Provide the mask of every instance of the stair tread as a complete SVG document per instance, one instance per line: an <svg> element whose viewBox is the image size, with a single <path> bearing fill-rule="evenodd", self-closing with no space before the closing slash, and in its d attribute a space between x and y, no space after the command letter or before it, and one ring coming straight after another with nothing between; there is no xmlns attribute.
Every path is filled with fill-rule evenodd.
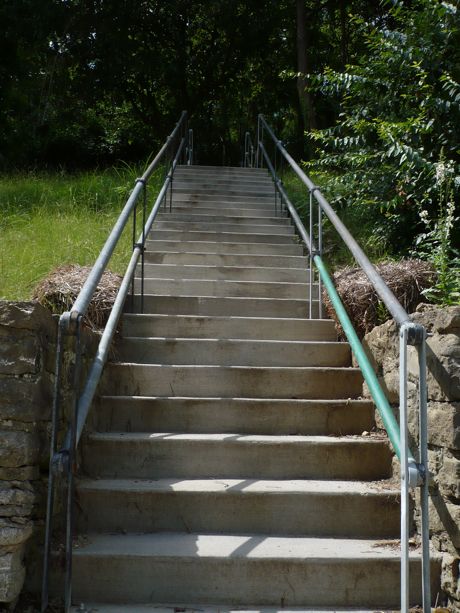
<svg viewBox="0 0 460 613"><path fill-rule="evenodd" d="M349 399L351 398L344 399L281 399L277 398L271 399L264 398L236 396L228 398L202 396L161 396L115 395L103 394L99 396L102 399L131 400L129 399L156 400L160 400L180 402L188 401L193 402L212 402L219 401L227 403L246 403L266 405L268 403L287 405L287 404L296 406L300 405L325 406L334 405L347 407L354 404L371 405L373 404L372 400L363 398Z"/></svg>
<svg viewBox="0 0 460 613"><path fill-rule="evenodd" d="M149 319L166 318L189 319L194 319L204 321L226 320L247 321L253 322L262 321L270 321L274 323L285 322L294 322L298 324L303 323L314 323L318 322L322 325L326 325L334 329L334 322L329 319L320 319L298 318L269 317L249 316L232 316L220 315L210 316L171 314L167 313L161 314L131 313L124 313L123 318L132 319L142 318Z"/></svg>
<svg viewBox="0 0 460 613"><path fill-rule="evenodd" d="M172 341L197 342L201 344L209 343L212 344L220 343L225 345L238 344L253 344L266 345L273 344L278 345L285 344L301 346L329 345L331 349L349 346L347 342L324 340L295 340L273 339L263 339L233 338L228 339L224 338L214 337L205 338L192 336L188 337L171 335L165 336L129 335L124 335L120 342L124 340L149 341Z"/></svg>
<svg viewBox="0 0 460 613"><path fill-rule="evenodd" d="M400 551L398 541L394 539L369 539L309 537L301 536L281 536L206 534L167 532L151 533L106 534L100 533L87 535L74 551L74 556L79 557L96 555L103 557L107 556L160 558L219 559L225 558L250 560L287 559L301 563L328 560L375 560L382 559L399 561ZM412 549L409 554L412 559L421 557L418 549Z"/></svg>
<svg viewBox="0 0 460 613"><path fill-rule="evenodd" d="M316 608L294 607L290 606L281 608L246 604L244 607L221 604L165 603L137 604L109 604L103 603L85 602L85 607L82 613L178 613L376 613L375 607L371 609L355 608L343 608L337 607L320 609ZM83 610L79 607L71 607L71 613L81 613ZM394 613L394 610L389 610L379 609L378 613Z"/></svg>
<svg viewBox="0 0 460 613"><path fill-rule="evenodd" d="M310 270L304 267L290 267L288 268L280 266L246 266L224 265L200 264L190 264L146 263L146 268L161 267L169 269L172 271L181 269L186 270L216 270L229 273L237 271L256 270L272 271L275 275L277 271L295 272L301 272L306 274Z"/></svg>
<svg viewBox="0 0 460 613"><path fill-rule="evenodd" d="M109 478L97 479L83 478L78 481L78 489L95 490L99 491L162 492L227 493L241 495L271 493L283 495L283 493L312 495L317 494L329 494L333 495L352 494L387 497L388 496L399 496L400 492L396 484L385 481L380 482L317 480L302 480L298 479L282 480L256 479L231 479L227 478L213 479L208 478L186 479L158 479L154 480L144 479Z"/></svg>
<svg viewBox="0 0 460 613"><path fill-rule="evenodd" d="M139 442L148 441L152 442L165 440L178 442L197 441L207 443L217 443L224 442L236 445L259 444L277 444L302 445L306 444L335 446L346 445L376 445L389 444L385 436L377 437L372 436L368 437L357 435L334 436L326 435L273 435L226 433L188 433L166 432L94 432L88 435L91 440L110 441L126 441Z"/></svg>

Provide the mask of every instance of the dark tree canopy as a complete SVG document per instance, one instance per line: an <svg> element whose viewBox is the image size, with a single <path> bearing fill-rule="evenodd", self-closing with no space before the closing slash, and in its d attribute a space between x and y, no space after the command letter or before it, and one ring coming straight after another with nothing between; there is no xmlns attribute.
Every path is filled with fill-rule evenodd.
<svg viewBox="0 0 460 613"><path fill-rule="evenodd" d="M318 125L327 125L335 115L335 108L327 103L318 108L304 76L298 92L295 76L285 77L290 73L321 70L327 65L337 69L360 53L361 40L355 40L350 22L350 12L356 12L364 18L376 18L383 13L379 3L354 0L289 1L263 0L170 0L166 1L144 0L1 0L0 17L4 32L0 46L0 153L3 164L16 165L39 164L79 166L145 156L164 138L183 109L190 111L200 146L199 151L202 161L237 163L242 134L254 125L257 113L265 112L300 154L308 150L302 131L315 126L305 121L303 101L307 95ZM300 4L303 11L302 24L298 19Z"/></svg>

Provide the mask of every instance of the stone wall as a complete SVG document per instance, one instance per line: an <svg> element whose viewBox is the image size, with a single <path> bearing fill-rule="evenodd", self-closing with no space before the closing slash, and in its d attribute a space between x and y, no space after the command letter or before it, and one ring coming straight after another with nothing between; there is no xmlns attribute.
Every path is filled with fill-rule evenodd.
<svg viewBox="0 0 460 613"><path fill-rule="evenodd" d="M48 436L54 361L53 357L56 329L56 324L49 312L38 304L29 302L15 303L0 301L0 536L0 603L12 603L19 596L25 577L24 559L25 547L33 532L37 521L42 522L44 509L44 486L41 469L47 470L48 458Z"/></svg>
<svg viewBox="0 0 460 613"><path fill-rule="evenodd" d="M429 332L427 355L429 468L432 478L430 497L430 534L433 547L443 554L442 588L447 596L450 608L454 611L460 611L460 395L460 307L439 308L422 304L413 317L414 322L423 324ZM399 387L399 339L395 325L390 321L373 330L365 336L363 343L369 356L372 360L380 381L397 414ZM417 384L418 362L415 348L409 347L409 425L413 442L417 443L417 423L418 408ZM418 526L418 504L416 521ZM364 395L369 396L367 389Z"/></svg>

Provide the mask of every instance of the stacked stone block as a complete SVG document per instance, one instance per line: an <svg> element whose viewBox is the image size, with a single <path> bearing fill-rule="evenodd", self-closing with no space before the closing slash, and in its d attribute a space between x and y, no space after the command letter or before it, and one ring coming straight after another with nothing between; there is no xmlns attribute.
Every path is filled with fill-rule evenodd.
<svg viewBox="0 0 460 613"><path fill-rule="evenodd" d="M460 612L460 316L460 306L442 308L423 304L413 316L413 321L424 325L429 333L427 355L429 468L431 477L430 502L430 534L433 547L443 553L442 587L452 610ZM373 329L365 336L364 343L384 389L398 416L399 374L399 341L395 325L391 321ZM413 444L418 445L418 392L417 388L418 364L415 348L410 347L408 355L409 361L409 424ZM415 519L419 528L419 516ZM369 396L367 389L364 395Z"/></svg>

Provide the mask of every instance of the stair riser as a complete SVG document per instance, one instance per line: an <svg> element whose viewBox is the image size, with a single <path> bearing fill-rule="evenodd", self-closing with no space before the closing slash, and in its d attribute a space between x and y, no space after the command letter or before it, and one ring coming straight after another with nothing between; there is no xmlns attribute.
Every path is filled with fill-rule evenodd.
<svg viewBox="0 0 460 613"><path fill-rule="evenodd" d="M216 196L217 198L226 197L257 198L261 197L274 198L274 187L266 186L262 187L258 186L241 186L237 183L233 185L219 186L210 185L204 186L191 185L186 182L178 182L173 185L173 196L179 197L183 195L195 195L199 197L204 195L209 196Z"/></svg>
<svg viewBox="0 0 460 613"><path fill-rule="evenodd" d="M144 313L151 314L162 314L167 313L171 314L192 315L263 317L303 318L308 316L308 303L304 300L254 298L220 297L169 296L160 294L154 295L146 294L144 298ZM133 301L128 297L125 310L130 311L133 307L135 312L140 312L141 308L139 295L135 295ZM317 317L319 309L317 301L313 301L312 317Z"/></svg>
<svg viewBox="0 0 460 613"><path fill-rule="evenodd" d="M83 465L85 474L95 478L135 478L142 479L179 478L293 479L319 479L368 480L389 478L391 472L391 453L386 442L345 439L341 442L330 442L326 440L319 444L308 442L264 442L244 441L237 435L229 435L228 439L212 441L170 438L165 434L151 438L147 436L143 438L91 436L86 442L83 452Z"/></svg>
<svg viewBox="0 0 460 613"><path fill-rule="evenodd" d="M220 210L203 214L195 213L193 210L184 212L173 209L172 213L167 212L158 214L156 218L156 226L160 222L182 222L188 225L192 225L198 223L214 223L237 224L243 226L263 225L278 226L290 226L290 220L285 217L262 216L255 214L252 216L239 216L235 213L232 213L224 215Z"/></svg>
<svg viewBox="0 0 460 613"><path fill-rule="evenodd" d="M234 180L250 182L253 181L259 182L272 183L271 175L269 173L267 169L246 169L248 168L234 169L229 171L215 172L215 169L209 168L207 169L200 166L196 166L192 168L198 168L197 172L188 171L187 169L181 169L184 167L177 167L174 176L176 180L183 179L189 182L198 181L206 181L208 176L210 181L236 181ZM237 175L239 179L231 178Z"/></svg>
<svg viewBox="0 0 460 613"><path fill-rule="evenodd" d="M263 175L268 176L268 170L264 168L233 166L228 165L224 166L206 165L195 165L181 164L176 166L176 172L190 173L192 176L197 175L200 173L209 173L218 176L220 176L226 173L235 173L247 176L256 176Z"/></svg>
<svg viewBox="0 0 460 613"><path fill-rule="evenodd" d="M234 178L230 177L219 178L210 176L196 177L185 177L178 175L174 175L173 190L177 186L192 188L201 187L215 189L225 188L233 189L231 188L240 189L244 188L253 189L274 190L273 181L267 177L244 177Z"/></svg>
<svg viewBox="0 0 460 613"><path fill-rule="evenodd" d="M198 253L223 254L253 255L286 256L303 256L303 247L299 244L270 244L246 242L236 243L221 241L219 243L214 235L209 241L192 241L188 239L180 240L162 240L158 237L154 240L147 240L146 245L147 252L146 257L148 258L150 252L156 252L165 253L169 252Z"/></svg>
<svg viewBox="0 0 460 613"><path fill-rule="evenodd" d="M270 435L335 435L360 434L364 431L370 431L374 424L374 408L372 404L361 401L341 401L331 402L262 400L170 398L169 399L104 397L99 401L97 410L91 414L96 421L95 426L97 431L157 432L161 431L191 433L232 433Z"/></svg>
<svg viewBox="0 0 460 613"><path fill-rule="evenodd" d="M77 489L79 506L79 529L83 532L118 532L122 528L130 532L184 531L195 532L242 534L248 533L322 536L396 538L399 534L399 507L397 497L394 493L384 495L372 494L309 494L244 493L244 482L240 490L222 492L159 492ZM372 521L363 521L363 517L370 517Z"/></svg>
<svg viewBox="0 0 460 613"><path fill-rule="evenodd" d="M329 320L289 320L262 318L215 318L168 316L150 316L124 314L122 325L123 336L168 337L191 338L275 340L312 341L337 341L337 336L333 322Z"/></svg>
<svg viewBox="0 0 460 613"><path fill-rule="evenodd" d="M163 215L199 215L208 216L213 215L252 218L267 218L272 219L287 220L288 218L280 215L276 216L274 206L271 205L264 208L260 207L254 208L243 207L239 208L235 207L230 207L226 208L221 206L217 208L211 203L204 203L200 206L196 205L186 205L188 204L179 205L176 203L171 213L169 213L169 205L166 212L160 213Z"/></svg>
<svg viewBox="0 0 460 613"><path fill-rule="evenodd" d="M73 596L76 601L128 602L225 603L233 605L243 605L249 602L255 605L275 604L281 607L301 605L315 607L369 607L399 609L399 559L350 561L346 560L287 560L279 559L253 560L249 557L244 559L216 559L164 558L156 560L147 556L87 556L77 550L74 556L73 579ZM411 566L410 592L412 605L420 602L420 563L415 561ZM248 541L248 555L258 539L253 545ZM439 563L433 570L439 575ZM436 594L436 581L432 586Z"/></svg>
<svg viewBox="0 0 460 613"><path fill-rule="evenodd" d="M145 254L145 262L153 264L209 266L253 267L285 268L302 269L307 276L309 263L307 257L302 257L275 255L241 255L202 253L175 253L151 252L147 251Z"/></svg>
<svg viewBox="0 0 460 613"><path fill-rule="evenodd" d="M268 341L258 342L235 340L159 339L125 338L114 347L113 356L116 361L144 364L172 364L264 366L280 366L286 367L295 366L348 366L350 362L350 351L347 343L324 343L272 342Z"/></svg>
<svg viewBox="0 0 460 613"><path fill-rule="evenodd" d="M153 242L159 240L195 242L194 241L210 242L257 243L280 244L292 245L293 235L284 234L260 233L244 233L240 231L235 232L215 231L189 231L158 229L154 228L149 236L149 240Z"/></svg>
<svg viewBox="0 0 460 613"><path fill-rule="evenodd" d="M193 397L217 397L326 399L352 398L358 396L362 389L362 377L360 371L353 369L290 368L286 369L272 368L228 367L162 366L150 365L110 364L106 367L101 384L101 393L117 395L170 396Z"/></svg>
<svg viewBox="0 0 460 613"><path fill-rule="evenodd" d="M309 271L304 269L288 269L268 267L226 267L189 265L147 264L144 265L144 272L145 278L218 280L227 281L245 281L297 283L307 283L309 278ZM138 277L141 273L141 266L139 265L136 272Z"/></svg>
<svg viewBox="0 0 460 613"><path fill-rule="evenodd" d="M174 209L174 203L178 202L197 203L212 201L218 203L233 203L237 204L242 203L265 207L274 206L275 204L274 192L270 194L254 196L248 195L241 193L241 195L229 195L223 191L222 194L211 194L199 192L180 193L176 193L173 191L172 201Z"/></svg>
<svg viewBox="0 0 460 613"><path fill-rule="evenodd" d="M159 231L169 231L173 230L187 232L191 231L198 232L223 232L238 233L246 235L259 234L279 235L288 236L292 239L294 232L294 227L283 223L277 224L265 224L261 223L257 224L221 223L216 223L211 220L206 222L194 222L169 221L157 221L153 228L153 234Z"/></svg>
<svg viewBox="0 0 460 613"><path fill-rule="evenodd" d="M234 297L290 299L308 300L310 293L310 287L305 283L279 283L247 281L201 280L149 278L144 279L144 292L177 296L214 297ZM141 285L140 279L135 278L135 293L140 292ZM318 287L313 285L313 296L316 300L318 294Z"/></svg>

